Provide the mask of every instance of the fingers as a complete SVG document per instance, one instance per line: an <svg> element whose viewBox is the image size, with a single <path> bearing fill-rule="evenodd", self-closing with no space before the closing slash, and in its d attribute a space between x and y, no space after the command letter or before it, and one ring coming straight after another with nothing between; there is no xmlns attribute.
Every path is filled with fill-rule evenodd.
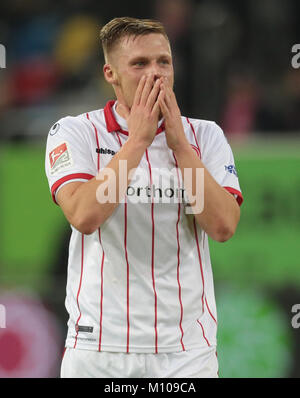
<svg viewBox="0 0 300 398"><path fill-rule="evenodd" d="M161 105L161 110L164 114L173 107L177 105L175 95L172 89L168 84L167 79L162 77L158 79L154 82L154 75L144 75L140 80L136 91L134 101L134 105L142 105L148 108L152 112L156 112L158 107Z"/></svg>
<svg viewBox="0 0 300 398"><path fill-rule="evenodd" d="M135 94L133 105L138 105L143 104L141 105L146 105L149 96L154 86L153 84L154 80L154 75L143 75L140 80Z"/></svg>
<svg viewBox="0 0 300 398"><path fill-rule="evenodd" d="M154 79L154 75L149 75L146 79L143 91L142 91L140 103L142 105L146 105L147 101L151 91L153 88Z"/></svg>
<svg viewBox="0 0 300 398"><path fill-rule="evenodd" d="M170 86L163 84L162 89L163 91L164 89L165 94L164 99L165 97L165 102L168 107L171 107L172 103L173 101L174 103L175 95L173 91Z"/></svg>
<svg viewBox="0 0 300 398"><path fill-rule="evenodd" d="M151 111L153 107L158 98L159 93L160 91L161 83L162 83L161 79L157 79L153 86L149 96L148 97L146 105Z"/></svg>
<svg viewBox="0 0 300 398"><path fill-rule="evenodd" d="M165 92L164 93L163 100L164 98L164 104L162 105L165 105L164 109L170 113L171 112L172 114L176 114L180 113L180 109L179 109L175 93L174 92L172 87L167 84L163 83L161 86L161 91Z"/></svg>
<svg viewBox="0 0 300 398"><path fill-rule="evenodd" d="M143 92L146 81L146 77L147 76L143 75L140 80L135 94L133 105L139 105L141 101L141 97Z"/></svg>
<svg viewBox="0 0 300 398"><path fill-rule="evenodd" d="M158 103L161 110L162 114L166 117L169 111L168 107L166 103L165 91L162 89L158 97L157 103Z"/></svg>
<svg viewBox="0 0 300 398"><path fill-rule="evenodd" d="M162 104L164 93L161 91L160 91L156 101L155 102L152 110L152 114L155 114L153 115L159 114L160 110L163 112L162 108Z"/></svg>
<svg viewBox="0 0 300 398"><path fill-rule="evenodd" d="M164 116L166 117L169 115L170 111L172 108L171 97L171 93L172 89L167 85L164 83L162 83L160 87L160 94L158 98L158 102L159 100L161 110Z"/></svg>

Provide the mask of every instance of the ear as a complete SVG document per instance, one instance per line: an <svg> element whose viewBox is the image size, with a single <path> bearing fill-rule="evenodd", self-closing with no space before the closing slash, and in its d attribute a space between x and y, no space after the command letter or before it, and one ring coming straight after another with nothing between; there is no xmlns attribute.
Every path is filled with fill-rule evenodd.
<svg viewBox="0 0 300 398"><path fill-rule="evenodd" d="M113 68L111 64L107 63L106 63L103 68L103 70L104 76L107 82L112 85L116 85L118 82L117 74L116 73Z"/></svg>

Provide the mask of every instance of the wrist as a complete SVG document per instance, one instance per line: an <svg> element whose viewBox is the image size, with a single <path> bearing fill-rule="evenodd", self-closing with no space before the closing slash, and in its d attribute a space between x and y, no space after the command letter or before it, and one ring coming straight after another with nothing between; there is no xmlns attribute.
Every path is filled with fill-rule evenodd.
<svg viewBox="0 0 300 398"><path fill-rule="evenodd" d="M190 143L185 139L183 140L177 144L175 148L173 148L173 152L175 156L180 156L180 155L185 153L189 153L191 150L192 149Z"/></svg>
<svg viewBox="0 0 300 398"><path fill-rule="evenodd" d="M147 143L144 139L143 141L140 137L133 136L129 136L127 141L126 144L131 146L132 145L136 150L140 151L145 152L147 148L150 144L151 143Z"/></svg>

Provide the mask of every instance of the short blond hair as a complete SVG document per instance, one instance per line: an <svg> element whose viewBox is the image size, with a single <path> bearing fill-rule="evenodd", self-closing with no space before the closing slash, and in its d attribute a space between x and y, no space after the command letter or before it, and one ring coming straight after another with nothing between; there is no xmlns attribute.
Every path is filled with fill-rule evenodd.
<svg viewBox="0 0 300 398"><path fill-rule="evenodd" d="M169 42L169 40L163 24L158 21L150 19L140 19L128 17L119 17L113 19L104 26L102 28L100 32L100 38L105 58L107 58L107 56L121 39L127 36L139 36L146 35L152 33L162 34Z"/></svg>

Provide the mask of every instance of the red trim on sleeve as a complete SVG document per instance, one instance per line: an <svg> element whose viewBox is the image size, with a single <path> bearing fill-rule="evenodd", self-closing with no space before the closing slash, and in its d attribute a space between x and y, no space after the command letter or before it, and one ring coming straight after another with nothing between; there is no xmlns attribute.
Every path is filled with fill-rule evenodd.
<svg viewBox="0 0 300 398"><path fill-rule="evenodd" d="M93 178L94 178L94 176L89 174L83 173L74 173L76 174L71 174L62 178L55 182L51 188L51 192L53 200L57 205L57 203L55 199L55 194L58 188L64 183L71 180L76 179L84 179L89 180Z"/></svg>
<svg viewBox="0 0 300 398"><path fill-rule="evenodd" d="M243 200L244 200L241 192L231 187L224 187L227 191L234 195L237 195L237 198L236 199L240 207L243 202Z"/></svg>

